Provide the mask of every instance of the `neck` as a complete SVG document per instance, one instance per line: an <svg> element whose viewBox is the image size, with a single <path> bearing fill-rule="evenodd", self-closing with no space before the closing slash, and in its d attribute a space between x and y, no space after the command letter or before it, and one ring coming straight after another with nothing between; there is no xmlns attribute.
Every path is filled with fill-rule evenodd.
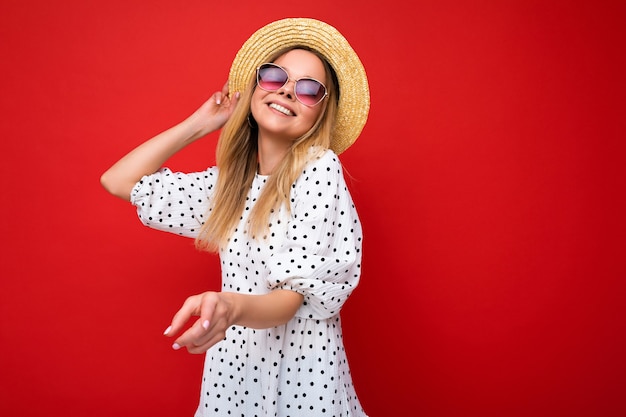
<svg viewBox="0 0 626 417"><path fill-rule="evenodd" d="M287 153L291 143L284 140L272 140L265 135L259 134L258 143L258 154L259 164L258 173L262 175L268 175L272 173L277 165L280 163Z"/></svg>

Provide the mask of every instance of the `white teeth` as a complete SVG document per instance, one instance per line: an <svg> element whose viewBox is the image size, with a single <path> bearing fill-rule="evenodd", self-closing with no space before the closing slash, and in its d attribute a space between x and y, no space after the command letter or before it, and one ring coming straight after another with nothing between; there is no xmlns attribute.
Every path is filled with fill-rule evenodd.
<svg viewBox="0 0 626 417"><path fill-rule="evenodd" d="M291 116L292 114L292 112L288 109L277 104L273 103L272 103L268 106L286 115Z"/></svg>

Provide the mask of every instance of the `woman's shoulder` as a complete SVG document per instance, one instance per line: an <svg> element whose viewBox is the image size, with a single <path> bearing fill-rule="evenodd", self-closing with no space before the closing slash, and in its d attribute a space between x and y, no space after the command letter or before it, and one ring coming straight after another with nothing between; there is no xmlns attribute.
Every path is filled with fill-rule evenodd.
<svg viewBox="0 0 626 417"><path fill-rule="evenodd" d="M309 157L308 161L304 167L301 174L296 181L296 185L304 186L308 183L316 184L321 183L327 184L340 183L343 181L343 172L340 160L335 152L329 149L316 147L312 147L309 152Z"/></svg>
<svg viewBox="0 0 626 417"><path fill-rule="evenodd" d="M331 168L335 167L341 172L341 164L338 156L333 150L325 148L317 147L311 147L309 154L309 161L307 165L306 169L318 169L321 167Z"/></svg>

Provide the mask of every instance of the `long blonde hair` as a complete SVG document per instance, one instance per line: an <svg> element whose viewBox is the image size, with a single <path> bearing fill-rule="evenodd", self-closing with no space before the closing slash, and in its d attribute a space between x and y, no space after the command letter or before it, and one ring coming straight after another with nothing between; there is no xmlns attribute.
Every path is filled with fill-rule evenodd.
<svg viewBox="0 0 626 417"><path fill-rule="evenodd" d="M199 249L210 251L218 251L221 246L225 245L239 222L244 209L247 195L258 168L258 130L251 122L250 105L256 82L252 73L249 83L236 108L220 134L216 151L216 161L220 171L206 222L202 226L195 242ZM262 237L269 227L269 219L272 213L283 205L290 211L289 197L291 187L313 155L309 152L313 146L321 152L330 147L330 140L337 112L337 106L339 95L339 86L333 69L319 53L307 47L296 46L276 52L267 62L272 62L285 53L294 49L304 49L317 55L323 62L326 73L328 96L321 104L325 106L312 128L301 137L296 139L285 156L268 178L265 187L251 212L246 229L254 238Z"/></svg>

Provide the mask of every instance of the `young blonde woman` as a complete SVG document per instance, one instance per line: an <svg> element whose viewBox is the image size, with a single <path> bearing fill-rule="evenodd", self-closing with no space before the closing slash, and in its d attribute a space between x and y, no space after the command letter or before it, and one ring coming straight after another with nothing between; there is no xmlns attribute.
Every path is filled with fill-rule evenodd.
<svg viewBox="0 0 626 417"><path fill-rule="evenodd" d="M135 148L102 175L101 182L107 191L134 204L143 223L153 228L193 238L200 249L219 252L222 270L222 290L189 296L164 333L173 339L173 349L206 354L201 396L196 416L365 416L353 386L343 342L339 311L360 280L362 229L337 156L356 140L366 121L369 108L369 94L366 74L356 54L338 30L316 19L282 19L260 28L242 47L232 65L228 83L184 121ZM216 152L217 165L196 173L174 173L162 167L170 157L192 142L222 128ZM190 328L181 333L184 325L193 317L198 317Z"/></svg>

